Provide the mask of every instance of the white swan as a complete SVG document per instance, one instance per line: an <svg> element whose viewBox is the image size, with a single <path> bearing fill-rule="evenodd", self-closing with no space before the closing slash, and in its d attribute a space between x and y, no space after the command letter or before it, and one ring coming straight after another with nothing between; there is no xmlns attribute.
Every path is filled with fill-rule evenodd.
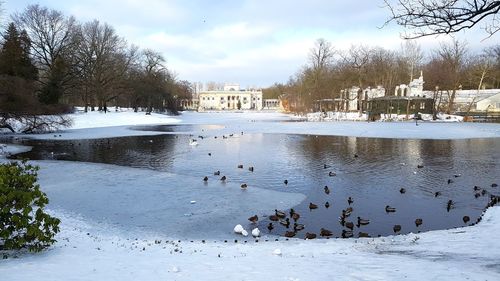
<svg viewBox="0 0 500 281"><path fill-rule="evenodd" d="M192 146L197 146L198 144L197 140L193 139L190 139L189 145L190 144Z"/></svg>

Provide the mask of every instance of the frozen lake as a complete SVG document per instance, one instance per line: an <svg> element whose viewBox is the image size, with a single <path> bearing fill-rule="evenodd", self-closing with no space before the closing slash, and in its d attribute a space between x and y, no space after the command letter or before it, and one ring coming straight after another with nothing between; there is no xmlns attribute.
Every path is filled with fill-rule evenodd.
<svg viewBox="0 0 500 281"><path fill-rule="evenodd" d="M499 187L491 187L500 173L500 143L497 138L448 140L404 139L323 136L302 134L266 133L250 128L257 127L247 123L232 126L216 125L168 125L135 127L136 130L159 131L165 133L161 135L79 140L28 140L23 143L34 146L33 150L18 156L36 160L61 160L109 164L149 171L131 175L119 184L109 183L110 188L97 190L53 188L47 190L52 206L81 214L94 220L106 222L127 229L143 229L183 237L200 238L232 238L231 227L238 221L247 228L254 227L245 219L258 213L260 219L256 226L267 233L268 216L274 214L274 208L295 209L301 216L298 222L305 225L305 229L297 232L296 237L304 237L306 232L319 233L320 228L331 229L337 238L346 229L338 220L344 208L352 207L353 211L346 221L355 223L358 216L370 220L369 224L354 228L354 236L361 232L374 236L394 234L393 225L401 225L401 233L451 228L465 225L462 219L466 214L471 219L469 223L477 221L489 199L488 193L500 194ZM283 235L288 229L276 222L270 234ZM79 175L92 179L92 170L101 167L90 165ZM68 162L67 173L83 167ZM390 213L385 212L386 204L396 208L396 212ZM189 139L197 139L198 146L189 145ZM319 209L309 210L309 203L317 204ZM249 189L243 192L239 186L245 182ZM424 223L417 227L414 221L420 217ZM447 209L448 200L453 200L452 208ZM227 177L226 183L219 181L222 175ZM197 203L190 206L189 201L194 198ZM126 181L134 182L133 188L127 185ZM113 168L107 168L112 179ZM352 197L353 203L348 205L348 197ZM475 191L473 186L479 186L481 190ZM325 194L325 185L331 191ZM172 188L177 197L172 198ZM51 161L45 165L56 165ZM209 181L202 181L206 175ZM253 173L247 168L254 167ZM169 188L162 186L163 181ZM271 126L276 126L276 119Z"/></svg>

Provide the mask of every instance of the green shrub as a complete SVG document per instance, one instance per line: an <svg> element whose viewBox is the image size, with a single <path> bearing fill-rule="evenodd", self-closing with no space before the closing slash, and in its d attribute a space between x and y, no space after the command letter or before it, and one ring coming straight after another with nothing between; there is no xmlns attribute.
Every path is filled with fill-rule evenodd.
<svg viewBox="0 0 500 281"><path fill-rule="evenodd" d="M43 208L48 202L47 196L40 190L40 186L37 183L37 172L40 168L29 164L25 161L20 162L12 162L0 165L0 250L15 250L26 248L30 251L38 252L49 246L56 241L53 237L59 230L59 226L60 220L52 217L43 212Z"/></svg>

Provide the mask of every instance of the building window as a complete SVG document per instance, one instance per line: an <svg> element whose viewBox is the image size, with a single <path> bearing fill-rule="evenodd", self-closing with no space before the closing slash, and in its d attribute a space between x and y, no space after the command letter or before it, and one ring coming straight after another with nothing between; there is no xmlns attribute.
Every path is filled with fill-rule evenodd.
<svg viewBox="0 0 500 281"><path fill-rule="evenodd" d="M205 97L203 97L203 100L205 100Z"/></svg>
<svg viewBox="0 0 500 281"><path fill-rule="evenodd" d="M425 102L421 102L420 105L420 109L425 109Z"/></svg>

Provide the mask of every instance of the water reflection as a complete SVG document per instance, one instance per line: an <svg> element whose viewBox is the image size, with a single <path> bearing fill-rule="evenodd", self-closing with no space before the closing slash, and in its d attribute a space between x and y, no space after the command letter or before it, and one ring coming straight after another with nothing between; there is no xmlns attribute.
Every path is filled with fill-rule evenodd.
<svg viewBox="0 0 500 281"><path fill-rule="evenodd" d="M319 234L321 228L330 229L337 238L351 221L356 224L358 216L370 220L370 224L353 227L354 236L361 232L374 236L394 234L394 225L401 225L400 233L405 233L464 226L462 219L465 214L471 218L471 223L476 221L489 199L488 193L498 194L500 189L491 187L500 171L498 161L500 154L500 142L496 139L446 140L413 140L272 134L241 134L237 132L230 136L215 133L198 139L199 145L195 147L189 145L189 140L199 135L175 134L193 131L206 132L209 128L199 126L195 128L187 126L165 126L143 127L139 129L168 131L174 134L156 136L128 137L99 140L65 141L27 141L35 146L33 150L19 156L34 159L54 159L103 163L145 168L201 178L208 176L210 181L226 176L228 182L245 183L252 187L303 193L307 195L307 199L293 209L301 215L297 223L304 224L304 230L296 232L296 237L304 237L306 232ZM275 221L272 234L283 235L293 227L293 219L289 229ZM349 206L353 213L341 224L339 217ZM271 220L262 217L257 224L264 231ZM487 191L485 195L476 196L473 186L479 186ZM386 204L396 208L396 212L385 212ZM447 200L454 200L453 208L447 211ZM309 203L317 204L319 209L309 210ZM418 227L414 222L417 218L423 221ZM329 195L324 192L325 185L330 191ZM353 198L352 204L348 204L348 196ZM249 165L255 167L253 172L248 170ZM213 171L220 171L220 175L214 176ZM334 172L336 176L330 176L328 172ZM272 215L274 210L269 210L268 215ZM401 188L405 189L405 193L400 192ZM283 183L286 178L288 185Z"/></svg>

